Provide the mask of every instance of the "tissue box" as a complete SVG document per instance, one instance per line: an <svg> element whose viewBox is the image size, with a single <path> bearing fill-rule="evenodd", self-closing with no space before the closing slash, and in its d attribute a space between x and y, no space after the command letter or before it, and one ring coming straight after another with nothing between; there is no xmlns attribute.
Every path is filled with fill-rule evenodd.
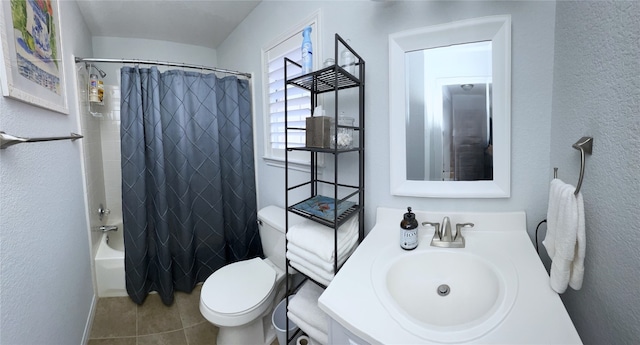
<svg viewBox="0 0 640 345"><path fill-rule="evenodd" d="M328 116L317 116L313 117L306 117L306 147L323 148L330 148L331 129L333 120L333 118Z"/></svg>

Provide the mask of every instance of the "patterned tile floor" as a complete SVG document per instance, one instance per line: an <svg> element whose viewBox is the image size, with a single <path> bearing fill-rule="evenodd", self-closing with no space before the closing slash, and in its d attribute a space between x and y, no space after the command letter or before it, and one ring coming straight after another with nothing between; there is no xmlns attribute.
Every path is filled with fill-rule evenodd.
<svg viewBox="0 0 640 345"><path fill-rule="evenodd" d="M170 306L165 306L157 294L150 294L142 305L138 306L127 297L118 297L102 298L98 300L96 313L89 340L88 345L144 345L148 344L161 345L183 345L216 344L218 329L201 316L199 309L200 284L191 294L176 292L174 303Z"/></svg>

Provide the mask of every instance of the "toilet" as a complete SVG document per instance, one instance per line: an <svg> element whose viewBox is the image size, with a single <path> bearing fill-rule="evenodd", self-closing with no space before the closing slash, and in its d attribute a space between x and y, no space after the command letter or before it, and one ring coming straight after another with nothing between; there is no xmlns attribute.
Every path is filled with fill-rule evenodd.
<svg viewBox="0 0 640 345"><path fill-rule="evenodd" d="M275 206L268 206L258 211L259 232L265 259L257 258L235 262L227 265L216 271L208 277L202 286L200 300L200 311L203 317L220 328L217 338L217 344L270 344L275 338L275 333L271 324L271 314L275 306L280 299L284 298L285 288L284 282L286 261L285 256L285 210ZM289 221L289 226L301 221L300 217L290 214Z"/></svg>

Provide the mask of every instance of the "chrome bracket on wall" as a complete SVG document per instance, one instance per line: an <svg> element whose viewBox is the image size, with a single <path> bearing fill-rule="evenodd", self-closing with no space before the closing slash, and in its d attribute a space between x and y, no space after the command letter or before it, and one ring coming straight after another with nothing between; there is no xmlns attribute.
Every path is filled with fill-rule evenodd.
<svg viewBox="0 0 640 345"><path fill-rule="evenodd" d="M581 154L581 165L579 179L574 193L576 196L579 192L583 181L585 166L586 159L585 158L585 154L592 154L593 137L583 137L571 146L576 150L580 150Z"/></svg>
<svg viewBox="0 0 640 345"><path fill-rule="evenodd" d="M31 138L19 137L7 134L0 130L0 149L6 149L7 147L22 143L41 142L49 141L64 140L69 140L74 141L83 137L82 135L74 133L70 133L70 136L50 137L43 137Z"/></svg>
<svg viewBox="0 0 640 345"><path fill-rule="evenodd" d="M579 191L580 191L584 176L585 167L586 159L586 154L591 155L593 146L593 137L581 137L577 142L572 145L573 148L580 151L581 155L581 165L579 179L575 190L574 195L578 195ZM558 169L557 167L554 167L554 178L558 177L557 173Z"/></svg>

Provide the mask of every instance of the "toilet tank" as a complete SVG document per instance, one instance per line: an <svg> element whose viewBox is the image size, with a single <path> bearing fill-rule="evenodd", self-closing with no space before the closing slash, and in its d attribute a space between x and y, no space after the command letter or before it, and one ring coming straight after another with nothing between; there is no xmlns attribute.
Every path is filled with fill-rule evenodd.
<svg viewBox="0 0 640 345"><path fill-rule="evenodd" d="M265 257L275 264L284 271L286 263L285 254L285 211L283 208L271 205L261 209L258 212L259 233L261 238L262 246ZM289 217L289 227L301 222L304 219L290 212Z"/></svg>

